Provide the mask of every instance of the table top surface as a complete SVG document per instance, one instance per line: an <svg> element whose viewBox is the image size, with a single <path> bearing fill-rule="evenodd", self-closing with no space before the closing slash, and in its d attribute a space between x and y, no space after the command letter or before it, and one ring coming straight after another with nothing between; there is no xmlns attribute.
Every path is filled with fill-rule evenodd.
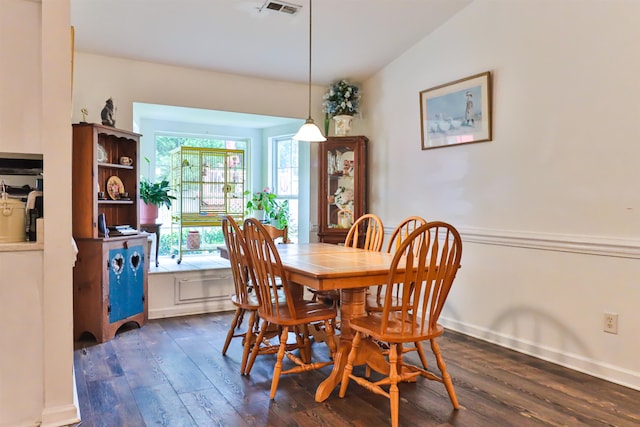
<svg viewBox="0 0 640 427"><path fill-rule="evenodd" d="M278 251L285 269L289 275L289 280L319 290L341 289L365 287L382 283L386 281L393 255L385 252L378 252L323 243L310 243L306 244L299 244L277 245Z"/></svg>

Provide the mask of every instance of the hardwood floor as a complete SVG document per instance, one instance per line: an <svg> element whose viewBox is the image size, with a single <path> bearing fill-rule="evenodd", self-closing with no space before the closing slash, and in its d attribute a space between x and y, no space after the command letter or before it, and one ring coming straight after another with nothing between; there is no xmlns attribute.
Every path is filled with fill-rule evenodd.
<svg viewBox="0 0 640 427"><path fill-rule="evenodd" d="M337 387L326 402L316 403L314 399L315 388L330 373L330 368L282 377L275 400L268 399L275 355L259 356L250 376L240 376L241 341L233 339L226 356L220 355L232 313L218 313L149 321L146 326L119 332L114 340L101 344L90 341L77 341L74 356L76 381L83 426L297 426L384 426L390 423L388 399L364 390L352 381L344 399L339 399ZM415 383L400 384L400 426L640 426L640 392L611 383L450 331L439 341L461 405L461 410L453 411L443 385L421 378ZM314 344L314 356L327 359L327 347L323 344ZM413 363L420 364L412 351L405 356ZM431 367L435 367L435 358L427 356Z"/></svg>

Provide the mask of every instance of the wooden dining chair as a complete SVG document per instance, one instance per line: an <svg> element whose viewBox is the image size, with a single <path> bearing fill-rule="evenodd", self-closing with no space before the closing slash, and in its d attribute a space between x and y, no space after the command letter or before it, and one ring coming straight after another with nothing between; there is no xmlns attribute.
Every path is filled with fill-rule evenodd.
<svg viewBox="0 0 640 427"><path fill-rule="evenodd" d="M263 224L265 228L270 236L274 241L277 239L281 239L281 243L286 244L290 243L288 236L288 228L286 225L284 228L280 229L272 225L268 224Z"/></svg>
<svg viewBox="0 0 640 427"><path fill-rule="evenodd" d="M250 367L247 367L248 356L256 341L259 331L259 317L257 313L259 306L258 295L254 288L255 279L243 232L231 216L225 215L222 219L223 234L228 251L235 291L231 298L232 303L237 307L221 353L225 356L232 338L242 337L243 352L240 369L241 374L246 375L250 374ZM246 331L236 332L242 325L244 317L248 311L250 316ZM279 335L279 329L273 327L263 338L270 339ZM260 348L257 354L271 354L275 352L267 348ZM280 292L278 296L280 304L284 302L284 295ZM280 286L280 279L277 284Z"/></svg>
<svg viewBox="0 0 640 427"><path fill-rule="evenodd" d="M437 340L444 332L444 328L438 320L460 265L462 246L460 235L454 227L442 222L430 222L413 231L402 243L395 253L388 276L386 286L399 285L402 289L402 301L399 307L395 306L391 293L385 293L384 310L352 319L350 325L355 333L341 382L340 397L345 396L350 380L375 393L387 397L390 401L391 423L393 427L398 426L399 410L398 382L415 380L419 376L443 383L454 408L458 410L459 406L450 375L447 371ZM374 382L353 373L353 365L357 358L362 341L366 337L390 344L388 361L383 367L366 359L370 367L383 375L382 379ZM422 368L406 363L403 359L402 344L429 340L440 372L439 376Z"/></svg>
<svg viewBox="0 0 640 427"><path fill-rule="evenodd" d="M312 363L308 324L323 322L331 357L337 351L332 324L337 314L335 307L328 307L321 303L305 300L301 298L292 298L291 286L288 280L275 244L262 223L253 218L247 218L244 223L245 239L255 278L255 286L260 304L258 310L261 321L260 331L248 362L248 371L252 367L260 348L263 344L264 337L271 325L276 325L282 329L279 346L264 345L266 348L277 348L277 354L269 397L274 398L281 375L317 369L333 364L333 361ZM283 370L284 355L297 366ZM291 346L286 343L290 332L295 334L296 345ZM284 293L285 301L281 303L277 297L280 292ZM299 357L293 353L294 348L299 349Z"/></svg>
<svg viewBox="0 0 640 427"><path fill-rule="evenodd" d="M376 214L364 214L357 219L350 228L344 242L344 246L364 249L374 251L380 251L382 247L384 238L384 226L382 221ZM313 295L313 301L319 300L337 307L340 298L340 294L338 290L319 291L308 288Z"/></svg>
<svg viewBox="0 0 640 427"><path fill-rule="evenodd" d="M252 287L253 280L251 278L253 271L250 266L243 233L236 222L231 216L225 215L222 219L222 230L230 262L235 292L230 298L236 309L221 353L225 356L232 338L243 337L243 352L240 370L241 374L245 374L246 367L249 353L258 331L258 327L256 314L259 307L257 296ZM250 315L247 330L243 332L235 332L241 326L244 316L248 311Z"/></svg>
<svg viewBox="0 0 640 427"><path fill-rule="evenodd" d="M378 312L382 312L384 308L384 295L383 290L392 293L392 308L400 309L401 305L401 287L398 283L391 286L384 286L380 285L373 287L368 291L365 303L365 309L367 313ZM386 249L388 253L393 253L400 247L402 243L414 230L427 223L425 219L419 216L411 216L404 219L394 230L391 235ZM427 361L422 347L420 342L416 342L413 346L401 346L403 353L411 351L417 351L424 368L427 369ZM414 245L415 249L419 248L419 245Z"/></svg>

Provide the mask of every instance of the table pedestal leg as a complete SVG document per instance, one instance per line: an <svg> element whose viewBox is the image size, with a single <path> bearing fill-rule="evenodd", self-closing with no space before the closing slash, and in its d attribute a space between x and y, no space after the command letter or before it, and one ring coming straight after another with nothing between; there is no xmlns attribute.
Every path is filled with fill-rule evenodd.
<svg viewBox="0 0 640 427"><path fill-rule="evenodd" d="M341 381L351 347L353 332L349 325L351 320L356 317L365 316L365 301L367 288L357 288L355 289L345 289L341 290L341 298L340 302L341 312L341 333L338 349L334 356L334 362L333 369L329 377L320 384L316 391L315 399L318 403L326 400L334 389ZM360 350L354 365L361 365L367 363L375 370L380 371L388 368L380 349L375 343L367 340L362 340Z"/></svg>

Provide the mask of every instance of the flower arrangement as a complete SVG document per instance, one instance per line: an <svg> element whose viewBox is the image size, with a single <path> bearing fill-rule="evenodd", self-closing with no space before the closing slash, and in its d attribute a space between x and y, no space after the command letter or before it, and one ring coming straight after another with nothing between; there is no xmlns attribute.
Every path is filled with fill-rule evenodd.
<svg viewBox="0 0 640 427"><path fill-rule="evenodd" d="M340 115L348 115L353 116L359 113L359 109L360 95L358 86L349 84L349 81L343 79L331 85L328 92L323 97L323 112L332 117Z"/></svg>
<svg viewBox="0 0 640 427"><path fill-rule="evenodd" d="M347 209L353 212L354 206L354 192L352 188L347 188L343 186L339 186L333 196L333 203L341 209Z"/></svg>

